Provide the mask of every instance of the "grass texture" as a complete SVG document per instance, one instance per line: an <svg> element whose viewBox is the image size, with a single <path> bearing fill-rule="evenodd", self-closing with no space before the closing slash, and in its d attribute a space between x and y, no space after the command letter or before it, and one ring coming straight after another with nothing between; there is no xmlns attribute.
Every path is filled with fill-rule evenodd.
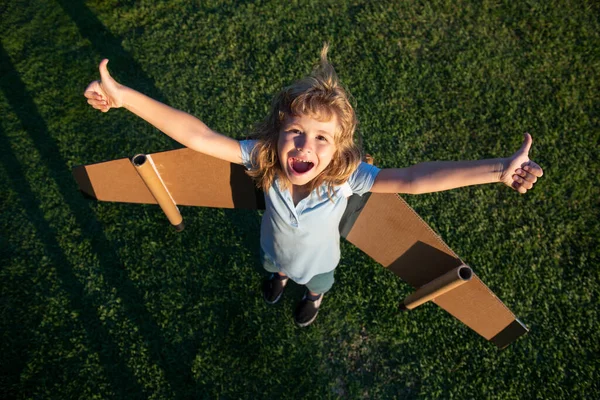
<svg viewBox="0 0 600 400"><path fill-rule="evenodd" d="M21 0L0 2L0 333L0 392L3 399L232 399L307 398L378 399L411 398L504 399L597 398L599 393L599 297L600 179L599 146L600 12L593 1L235 1ZM97 64L105 56L116 79L175 107L196 115L217 131L243 139L265 114L273 93L312 70L323 42L330 41L332 62L356 101L365 150L383 167L402 167L426 160L452 160L507 156L518 150L525 130L535 138L531 157L543 166L546 176L525 197L497 184L405 198L532 331L502 352L431 303L407 314L397 314L397 303L412 289L345 241L333 291L326 296L319 318L309 329L295 328L291 314L303 288L291 284L281 304L269 308L261 299L258 257L259 213L236 210L183 208L186 230L176 234L157 206L90 202L81 196L70 173L71 166L181 147L124 109L101 114L87 105L82 93L89 81L98 79Z"/></svg>

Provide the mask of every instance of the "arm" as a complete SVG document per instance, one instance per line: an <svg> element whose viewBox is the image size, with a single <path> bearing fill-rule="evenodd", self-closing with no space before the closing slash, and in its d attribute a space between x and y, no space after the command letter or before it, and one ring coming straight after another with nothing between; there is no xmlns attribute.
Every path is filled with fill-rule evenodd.
<svg viewBox="0 0 600 400"><path fill-rule="evenodd" d="M123 107L145 120L175 140L187 147L202 153L234 163L241 164L242 162L240 146L238 141L215 132L194 116L161 103L143 94L116 82L110 75L107 69L108 60L104 59L99 65L101 80L92 82L86 89L84 94L89 104L103 112L107 112L111 108Z"/></svg>
<svg viewBox="0 0 600 400"><path fill-rule="evenodd" d="M529 159L528 155L532 142L531 136L527 133L522 147L511 157L494 159L472 161L440 162L425 162L407 168L397 169L384 169L380 171L371 189L372 192L385 193L397 193L418 194L434 192L479 184L502 182L513 189L523 193L532 188L538 177L543 176L543 170L534 162Z"/></svg>
<svg viewBox="0 0 600 400"><path fill-rule="evenodd" d="M488 183L499 182L502 167L500 158L490 160L446 162L441 161L420 163L407 168L395 169L382 169L376 179L371 190L372 192L387 193L397 193L418 194L434 192L452 189L465 186Z"/></svg>

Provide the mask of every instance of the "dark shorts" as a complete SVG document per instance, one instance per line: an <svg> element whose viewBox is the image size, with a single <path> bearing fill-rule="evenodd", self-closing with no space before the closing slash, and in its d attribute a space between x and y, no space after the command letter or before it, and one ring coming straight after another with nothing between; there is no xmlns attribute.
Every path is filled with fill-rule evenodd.
<svg viewBox="0 0 600 400"><path fill-rule="evenodd" d="M305 285L307 289L314 293L321 294L328 292L331 288L334 282L334 270L329 272L313 276ZM264 269L269 272L274 273L280 272L276 265L267 257L266 257L261 248L261 258L262 264Z"/></svg>

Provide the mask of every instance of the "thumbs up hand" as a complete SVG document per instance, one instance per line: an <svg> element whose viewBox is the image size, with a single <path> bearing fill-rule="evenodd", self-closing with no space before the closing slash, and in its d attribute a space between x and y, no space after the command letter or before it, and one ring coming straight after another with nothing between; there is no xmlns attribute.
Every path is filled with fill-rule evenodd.
<svg viewBox="0 0 600 400"><path fill-rule="evenodd" d="M120 108L123 104L121 91L124 87L113 79L107 69L108 59L103 59L99 66L100 76L101 80L91 82L85 90L84 95L88 100L87 101L92 107L106 113L111 108Z"/></svg>
<svg viewBox="0 0 600 400"><path fill-rule="evenodd" d="M532 188L539 178L543 176L543 169L537 164L529 159L529 153L532 143L532 138L529 133L525 133L524 138L524 142L519 150L506 160L505 167L501 175L500 180L506 185L523 194Z"/></svg>

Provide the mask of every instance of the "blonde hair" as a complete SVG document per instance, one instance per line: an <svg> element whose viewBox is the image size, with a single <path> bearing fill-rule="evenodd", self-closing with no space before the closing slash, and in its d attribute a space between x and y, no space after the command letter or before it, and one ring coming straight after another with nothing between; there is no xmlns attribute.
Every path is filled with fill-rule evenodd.
<svg viewBox="0 0 600 400"><path fill-rule="evenodd" d="M345 183L361 161L361 150L354 140L356 128L358 122L347 92L340 83L333 67L326 58L329 47L326 42L321 51L320 62L308 77L298 80L275 96L269 113L263 122L257 125L253 137L259 140L253 151L251 157L253 164L252 169L246 172L256 181L257 186L266 192L277 176L283 188L289 188L290 182L282 169L278 154L278 140L281 128L285 118L291 116L306 115L321 121L329 121L333 116L337 117L338 127L334 138L336 150L329 165L308 184L311 192L326 182L330 198L335 187Z"/></svg>

